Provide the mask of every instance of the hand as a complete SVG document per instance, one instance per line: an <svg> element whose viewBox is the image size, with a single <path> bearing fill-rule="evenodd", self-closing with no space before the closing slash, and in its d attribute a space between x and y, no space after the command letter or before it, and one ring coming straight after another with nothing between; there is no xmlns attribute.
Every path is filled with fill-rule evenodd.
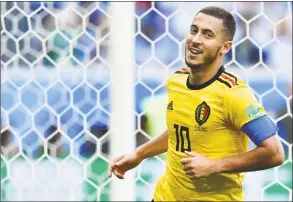
<svg viewBox="0 0 293 202"><path fill-rule="evenodd" d="M209 159L206 157L198 153L185 151L185 153L189 156L191 157L187 158L183 158L181 161L181 163L185 172L185 173L189 178L194 179L211 175L213 173L215 173L216 164L214 160Z"/></svg>
<svg viewBox="0 0 293 202"><path fill-rule="evenodd" d="M134 153L126 154L122 155L113 160L109 167L108 174L109 178L110 177L112 176L112 172L120 179L124 179L124 176L125 172L135 167L141 163L142 159L137 156L136 152L132 152Z"/></svg>

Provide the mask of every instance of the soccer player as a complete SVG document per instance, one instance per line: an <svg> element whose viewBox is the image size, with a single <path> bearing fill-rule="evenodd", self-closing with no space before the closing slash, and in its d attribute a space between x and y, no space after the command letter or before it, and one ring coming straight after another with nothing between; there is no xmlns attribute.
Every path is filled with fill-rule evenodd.
<svg viewBox="0 0 293 202"><path fill-rule="evenodd" d="M163 134L137 148L133 153L121 155L112 162L109 168L109 178L114 173L118 178L123 179L125 172L135 167L146 158L167 152L166 171L156 186L153 201L182 201L189 200L194 201L233 200L244 200L243 191L243 172L254 171L275 167L282 164L284 160L284 152L279 139L276 133L278 129L268 116L264 109L254 96L252 89L239 78L226 71L222 64L224 56L230 49L236 28L235 20L231 14L222 8L212 6L201 9L195 16L190 27L190 31L186 39L185 58L187 66L174 73L167 81L168 103L166 115L167 129ZM252 150L248 151L248 137L257 146Z"/></svg>

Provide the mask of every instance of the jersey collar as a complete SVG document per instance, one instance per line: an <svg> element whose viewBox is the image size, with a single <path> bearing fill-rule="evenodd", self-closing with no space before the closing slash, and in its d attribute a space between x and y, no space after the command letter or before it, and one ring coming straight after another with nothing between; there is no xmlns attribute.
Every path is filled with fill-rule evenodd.
<svg viewBox="0 0 293 202"><path fill-rule="evenodd" d="M215 76L213 78L208 81L204 83L199 85L191 84L189 81L189 75L188 75L186 83L187 87L188 88L192 90L198 90L206 87L214 82L221 74L225 70L223 64L219 69Z"/></svg>

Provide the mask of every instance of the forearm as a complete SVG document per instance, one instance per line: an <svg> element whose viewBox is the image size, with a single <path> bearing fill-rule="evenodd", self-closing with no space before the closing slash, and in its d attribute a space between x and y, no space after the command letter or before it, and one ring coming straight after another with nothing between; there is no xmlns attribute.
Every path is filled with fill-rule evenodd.
<svg viewBox="0 0 293 202"><path fill-rule="evenodd" d="M168 147L168 132L166 129L166 131L161 134L161 135L146 143L137 148L136 151L137 155L141 158L144 159L158 155L167 151Z"/></svg>
<svg viewBox="0 0 293 202"><path fill-rule="evenodd" d="M216 172L221 173L226 173L245 172L261 170L271 168L282 164L284 159L284 155L283 150L281 146L277 147L274 149L269 149L266 147L259 146L252 150L239 155L229 157L215 160L216 170Z"/></svg>

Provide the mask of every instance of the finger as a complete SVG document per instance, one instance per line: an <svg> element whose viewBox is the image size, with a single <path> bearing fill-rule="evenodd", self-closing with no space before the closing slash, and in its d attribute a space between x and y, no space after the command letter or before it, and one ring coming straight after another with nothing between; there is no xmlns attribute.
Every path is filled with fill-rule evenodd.
<svg viewBox="0 0 293 202"><path fill-rule="evenodd" d="M190 172L187 172L185 173L188 178L193 179L194 179L194 173Z"/></svg>
<svg viewBox="0 0 293 202"><path fill-rule="evenodd" d="M191 176L195 175L194 174L193 170L188 170L184 172L186 173L184 174Z"/></svg>
<svg viewBox="0 0 293 202"><path fill-rule="evenodd" d="M198 153L194 152L190 152L186 150L184 151L186 155L187 154L189 156L194 157L198 155Z"/></svg>
<svg viewBox="0 0 293 202"><path fill-rule="evenodd" d="M120 179L124 179L124 174L121 173L116 170L114 170L114 174Z"/></svg>
<svg viewBox="0 0 293 202"><path fill-rule="evenodd" d="M112 170L111 166L109 166L108 171L108 177L112 178L110 177L112 177Z"/></svg>
<svg viewBox="0 0 293 202"><path fill-rule="evenodd" d="M108 176L111 177L112 177L112 173L116 166L115 166L113 162L112 162L109 167L108 172Z"/></svg>
<svg viewBox="0 0 293 202"><path fill-rule="evenodd" d="M191 159L189 158L184 158L182 159L181 160L181 164L184 165L190 163Z"/></svg>
<svg viewBox="0 0 293 202"><path fill-rule="evenodd" d="M108 172L108 176L111 177L112 177L112 173L114 169L115 169L117 165L115 165L116 162L120 160L125 156L123 155L121 155L119 156L112 161L109 167Z"/></svg>
<svg viewBox="0 0 293 202"><path fill-rule="evenodd" d="M123 155L121 155L119 156L112 161L110 165L110 166L113 172L113 169L117 166L115 164L123 158Z"/></svg>
<svg viewBox="0 0 293 202"><path fill-rule="evenodd" d="M113 165L115 166L119 166L123 165L126 161L126 159L122 159L120 160Z"/></svg>
<svg viewBox="0 0 293 202"><path fill-rule="evenodd" d="M112 164L116 163L122 159L123 159L124 155L121 155L119 156L112 161L114 163Z"/></svg>
<svg viewBox="0 0 293 202"><path fill-rule="evenodd" d="M193 169L191 165L189 164L187 164L182 167L184 171L192 170Z"/></svg>
<svg viewBox="0 0 293 202"><path fill-rule="evenodd" d="M185 173L188 178L193 179L205 179L203 177L195 173L194 171L190 170L188 171L185 172Z"/></svg>
<svg viewBox="0 0 293 202"><path fill-rule="evenodd" d="M115 168L116 170L116 166L117 167L115 163L111 163L110 168L110 169L112 173Z"/></svg>

